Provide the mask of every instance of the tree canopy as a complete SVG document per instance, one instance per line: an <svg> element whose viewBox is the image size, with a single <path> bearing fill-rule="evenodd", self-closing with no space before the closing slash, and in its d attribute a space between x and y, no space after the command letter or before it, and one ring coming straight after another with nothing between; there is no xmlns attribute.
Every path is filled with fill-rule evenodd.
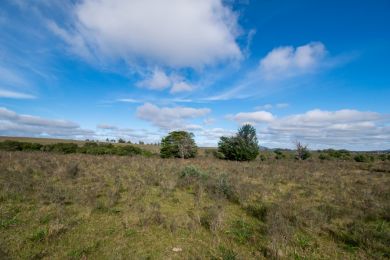
<svg viewBox="0 0 390 260"><path fill-rule="evenodd" d="M225 159L231 160L244 161L254 160L259 153L259 149L258 140L256 134L256 130L252 125L246 124L240 128L235 136L231 137L221 137L218 146L218 151L223 154Z"/></svg>
<svg viewBox="0 0 390 260"><path fill-rule="evenodd" d="M197 153L197 147L195 143L193 134L185 131L172 131L167 136L162 139L161 144L160 155L162 158L166 158L173 157L186 159L195 157Z"/></svg>

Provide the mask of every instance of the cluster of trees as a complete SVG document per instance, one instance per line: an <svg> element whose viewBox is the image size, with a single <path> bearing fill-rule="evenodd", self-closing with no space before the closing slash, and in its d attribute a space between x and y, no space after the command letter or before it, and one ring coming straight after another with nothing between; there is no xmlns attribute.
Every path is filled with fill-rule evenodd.
<svg viewBox="0 0 390 260"><path fill-rule="evenodd" d="M218 149L214 154L217 158L222 159L240 161L248 161L256 159L259 154L260 150L256 133L256 129L252 126L247 124L238 129L238 131L234 136L228 137L222 136L218 144ZM163 138L161 142L160 156L163 158L173 157L186 159L195 157L197 153L197 147L194 140L194 135L185 131L173 131ZM311 155L307 147L299 142L296 142L296 154L295 158L298 160L307 160ZM284 155L280 152L276 151L277 159L281 159Z"/></svg>
<svg viewBox="0 0 390 260"><path fill-rule="evenodd" d="M235 136L231 137L221 137L218 146L217 157L230 160L245 161L254 160L259 153L259 147L255 128L250 125L245 125L240 128ZM160 154L162 158L166 158L173 157L186 159L195 157L197 153L197 147L194 140L194 135L185 131L173 131L168 134L168 136L164 137L161 142L161 147Z"/></svg>

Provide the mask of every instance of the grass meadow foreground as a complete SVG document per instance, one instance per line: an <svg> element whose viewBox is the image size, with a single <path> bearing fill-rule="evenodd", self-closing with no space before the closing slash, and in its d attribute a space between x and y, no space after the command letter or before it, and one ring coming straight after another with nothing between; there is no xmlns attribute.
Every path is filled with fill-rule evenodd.
<svg viewBox="0 0 390 260"><path fill-rule="evenodd" d="M43 152L14 152L0 151L0 259L261 259L265 258L298 259L383 259L390 258L390 161L356 162L352 160L320 160L317 155L305 161L299 161L289 158L275 159L263 154L253 162L235 162L216 159L208 152L194 159L162 159L158 157L74 154L63 154Z"/></svg>

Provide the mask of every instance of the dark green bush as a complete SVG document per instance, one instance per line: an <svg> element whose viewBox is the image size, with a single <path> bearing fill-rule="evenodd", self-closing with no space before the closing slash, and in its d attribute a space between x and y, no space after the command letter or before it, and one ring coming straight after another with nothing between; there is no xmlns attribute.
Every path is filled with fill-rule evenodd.
<svg viewBox="0 0 390 260"><path fill-rule="evenodd" d="M173 131L168 134L168 136L164 137L161 142L160 156L163 158L168 158L173 157L186 159L195 157L197 153L197 147L193 138L194 136L193 134L185 131Z"/></svg>
<svg viewBox="0 0 390 260"><path fill-rule="evenodd" d="M278 149L274 150L275 155L275 159L277 159L277 160L286 158L286 156L282 151L281 149Z"/></svg>
<svg viewBox="0 0 390 260"><path fill-rule="evenodd" d="M322 151L327 154L330 157L338 159L347 160L351 159L351 153L347 150L343 149L339 150L329 149L324 150Z"/></svg>
<svg viewBox="0 0 390 260"><path fill-rule="evenodd" d="M248 124L240 128L236 136L232 137L221 137L218 146L218 152L222 154L224 159L240 161L248 161L256 159L256 158L259 153L259 147L255 128Z"/></svg>
<svg viewBox="0 0 390 260"><path fill-rule="evenodd" d="M7 140L0 143L0 150L13 151L40 151L43 145L36 143L21 142L15 141Z"/></svg>
<svg viewBox="0 0 390 260"><path fill-rule="evenodd" d="M219 150L214 150L216 151L213 151L213 156L218 159L225 159L225 155L221 152L217 151Z"/></svg>
<svg viewBox="0 0 390 260"><path fill-rule="evenodd" d="M132 145L115 146L115 145L109 143L105 143L101 144L94 142L87 142L81 147L74 143L60 143L43 145L38 143L32 143L24 142L12 141L6 140L8 141L0 142L0 150L13 151L36 151L53 152L66 154L75 153L81 153L95 155L114 155L127 156L136 155L151 156L152 154L151 152Z"/></svg>
<svg viewBox="0 0 390 260"><path fill-rule="evenodd" d="M75 153L78 151L78 147L77 144L71 143L58 143L54 144L44 145L42 148L43 151L46 151L60 153L66 154Z"/></svg>
<svg viewBox="0 0 390 260"><path fill-rule="evenodd" d="M366 154L359 154L354 156L354 160L357 162L370 162L374 161L374 157L372 156L370 156Z"/></svg>
<svg viewBox="0 0 390 260"><path fill-rule="evenodd" d="M321 153L318 158L321 160L330 160L330 156L329 155L325 153Z"/></svg>
<svg viewBox="0 0 390 260"><path fill-rule="evenodd" d="M267 214L269 209L265 204L261 203L258 203L254 204L250 204L245 207L246 212L250 215L254 217L263 222L265 222Z"/></svg>

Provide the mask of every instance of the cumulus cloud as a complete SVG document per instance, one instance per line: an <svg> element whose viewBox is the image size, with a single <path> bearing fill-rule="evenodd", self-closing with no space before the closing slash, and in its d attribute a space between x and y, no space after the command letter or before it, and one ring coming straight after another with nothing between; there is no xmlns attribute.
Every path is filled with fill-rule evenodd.
<svg viewBox="0 0 390 260"><path fill-rule="evenodd" d="M131 63L139 59L154 62L173 67L190 67L197 68L224 60L239 59L242 55L236 40L239 31L236 14L220 0L195 1L191 0L170 0L166 1L154 0L85 0L75 5L74 10L75 20L71 28L64 29L51 23L48 27L59 36L78 54L84 55L87 49L90 54L97 56L124 60Z"/></svg>
<svg viewBox="0 0 390 260"><path fill-rule="evenodd" d="M142 87L155 90L162 90L171 86L171 80L165 73L165 72L159 69L155 69L151 75L149 77L142 81L137 84L140 87Z"/></svg>
<svg viewBox="0 0 390 260"><path fill-rule="evenodd" d="M231 115L227 117L240 123L248 123L252 124L270 122L274 120L275 119L271 112L264 111L258 111L254 112L242 112L235 114L237 115Z"/></svg>
<svg viewBox="0 0 390 260"><path fill-rule="evenodd" d="M4 98L19 99L34 99L37 98L33 95L20 92L17 92L8 90L0 89L0 98Z"/></svg>
<svg viewBox="0 0 390 260"><path fill-rule="evenodd" d="M47 135L55 137L72 137L85 136L94 134L94 132L90 130L83 129L76 123L70 121L64 120L59 120L47 119L40 117L36 116L19 114L13 111L3 107L0 107L0 134L5 135L23 135L32 136Z"/></svg>
<svg viewBox="0 0 390 260"><path fill-rule="evenodd" d="M326 148L328 147L353 149L357 150L378 149L388 149L390 145L390 116L385 114L347 109L332 111L327 111L317 109L301 114L292 115L274 120L265 128L261 132L265 139L270 143L278 144L280 146L286 146L294 140L300 140L309 144L313 148Z"/></svg>
<svg viewBox="0 0 390 260"><path fill-rule="evenodd" d="M311 72L317 68L320 64L326 54L326 49L323 43L317 42L314 42L295 48L291 46L287 46L279 47L274 49L265 56L260 62L260 71L263 77L268 80L277 79L281 77L288 77L306 73Z"/></svg>
<svg viewBox="0 0 390 260"><path fill-rule="evenodd" d="M170 93L174 93L185 92L192 91L193 89L193 87L189 84L183 81L179 82L174 83L170 91Z"/></svg>
<svg viewBox="0 0 390 260"><path fill-rule="evenodd" d="M150 103L146 103L138 108L136 114L138 118L148 121L159 128L168 130L178 128L183 128L186 124L186 120L195 118L202 117L208 114L211 110L207 108L202 108L198 109L189 107L159 107Z"/></svg>

